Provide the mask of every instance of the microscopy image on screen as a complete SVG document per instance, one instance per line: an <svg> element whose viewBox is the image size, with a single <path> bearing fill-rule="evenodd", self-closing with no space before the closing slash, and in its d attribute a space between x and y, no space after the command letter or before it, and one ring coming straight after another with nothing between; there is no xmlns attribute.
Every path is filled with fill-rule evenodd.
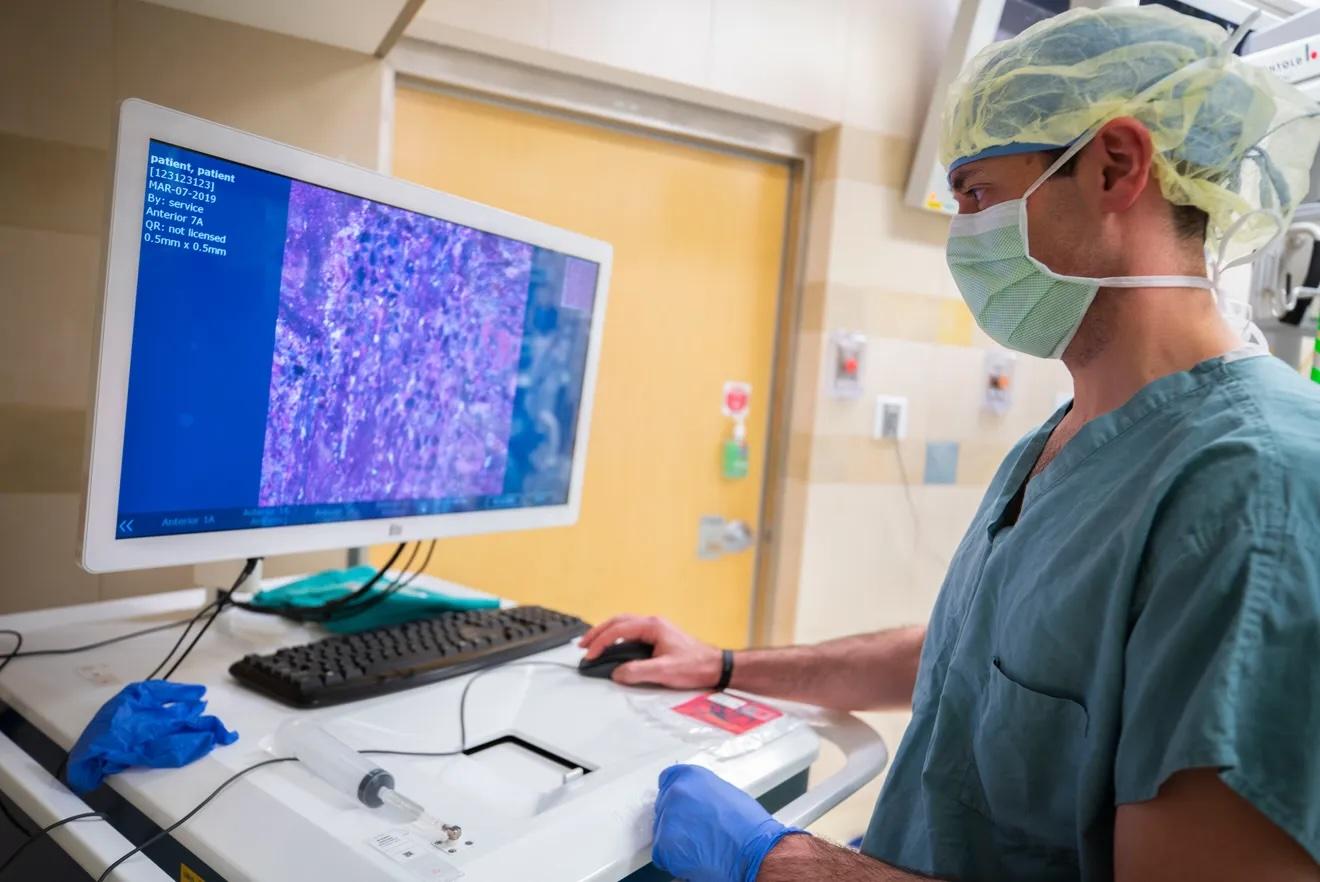
<svg viewBox="0 0 1320 882"><path fill-rule="evenodd" d="M290 192L259 496L262 506L475 496L499 493L503 490L534 248L529 245L296 181Z"/></svg>

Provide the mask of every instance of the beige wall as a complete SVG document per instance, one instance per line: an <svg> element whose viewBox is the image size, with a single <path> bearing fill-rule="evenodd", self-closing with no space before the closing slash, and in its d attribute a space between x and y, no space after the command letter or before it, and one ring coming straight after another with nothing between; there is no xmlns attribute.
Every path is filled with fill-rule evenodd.
<svg viewBox="0 0 1320 882"><path fill-rule="evenodd" d="M91 384L92 329L97 301L110 150L117 103L125 97L140 97L370 167L378 165L385 66L367 56L127 0L7 0L0 15L0 557L4 562L0 611L84 602L231 578L235 567L184 568L98 576L82 572L74 562L85 423ZM342 560L338 555L271 562L268 571L302 569Z"/></svg>
<svg viewBox="0 0 1320 882"><path fill-rule="evenodd" d="M993 473L1013 444L1052 412L1058 397L1071 387L1060 363L1017 357L1011 409L1001 417L983 407L986 355L997 347L977 328L943 263L947 219L903 204L901 191L913 146L910 141L844 126L819 137L812 255L808 263L800 341L816 362L802 366L803 396L814 399L814 408L797 410L797 455L790 465L790 477L805 485L807 515L794 637L812 641L836 635L844 616L855 627L876 628L924 621L948 560ZM869 340L859 399L840 399L827 394L833 331L861 331ZM905 396L909 401L908 436L901 442L872 440L876 395ZM924 484L927 443L955 442L960 449L954 483Z"/></svg>
<svg viewBox="0 0 1320 882"><path fill-rule="evenodd" d="M797 567L784 574L785 594L794 598L792 640L807 642L926 621L951 556L995 471L1013 444L1052 413L1057 397L1072 387L1061 364L1022 357L1016 361L1013 407L1001 417L982 408L986 353L996 347L975 325L943 263L948 220L904 205L901 197L914 141L846 125L821 134L818 141L811 243L800 344L806 360L801 367L789 481L801 498L803 511ZM840 400L826 394L831 331L861 331L869 340L860 399ZM871 438L876 395L906 396L910 403L908 437L900 443ZM821 822L823 833L841 838L861 833L880 787L878 780ZM956 441L960 451L954 484L923 483L927 443ZM865 714L894 750L910 718L907 713Z"/></svg>

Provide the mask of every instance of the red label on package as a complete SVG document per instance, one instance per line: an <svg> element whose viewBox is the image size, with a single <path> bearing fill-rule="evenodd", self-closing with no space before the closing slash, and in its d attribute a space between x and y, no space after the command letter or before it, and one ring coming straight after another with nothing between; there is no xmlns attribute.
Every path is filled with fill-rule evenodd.
<svg viewBox="0 0 1320 882"><path fill-rule="evenodd" d="M724 693L713 693L695 698L674 707L674 711L736 735L740 735L781 717L782 712L772 707L755 701L738 698Z"/></svg>

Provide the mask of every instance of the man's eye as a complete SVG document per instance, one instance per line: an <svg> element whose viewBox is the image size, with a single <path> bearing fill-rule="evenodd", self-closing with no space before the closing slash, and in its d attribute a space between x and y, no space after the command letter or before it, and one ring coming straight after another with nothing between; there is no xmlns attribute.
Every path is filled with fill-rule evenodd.
<svg viewBox="0 0 1320 882"><path fill-rule="evenodd" d="M968 188L965 192L980 205L985 189L982 187L974 187L972 188Z"/></svg>

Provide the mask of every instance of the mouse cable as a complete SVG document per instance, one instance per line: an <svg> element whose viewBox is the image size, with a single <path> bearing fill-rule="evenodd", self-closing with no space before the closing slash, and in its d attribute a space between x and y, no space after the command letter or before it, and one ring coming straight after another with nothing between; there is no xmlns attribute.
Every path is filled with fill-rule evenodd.
<svg viewBox="0 0 1320 882"><path fill-rule="evenodd" d="M459 700L460 748L446 751L411 751L384 749L365 749L357 752L366 755L382 755L427 758L440 758L460 755L466 751L467 735L467 703L470 690L474 683L485 676L510 668L535 666L556 667L577 671L577 666L563 662L534 660L522 662L513 662L477 672L465 685ZM164 838L187 822L215 799L219 794L233 783L250 772L262 767L296 761L296 757L285 756L267 759L257 762L238 771L225 780L206 797L182 817L119 858L109 866L96 878L96 882L106 882L111 873L127 860Z"/></svg>

